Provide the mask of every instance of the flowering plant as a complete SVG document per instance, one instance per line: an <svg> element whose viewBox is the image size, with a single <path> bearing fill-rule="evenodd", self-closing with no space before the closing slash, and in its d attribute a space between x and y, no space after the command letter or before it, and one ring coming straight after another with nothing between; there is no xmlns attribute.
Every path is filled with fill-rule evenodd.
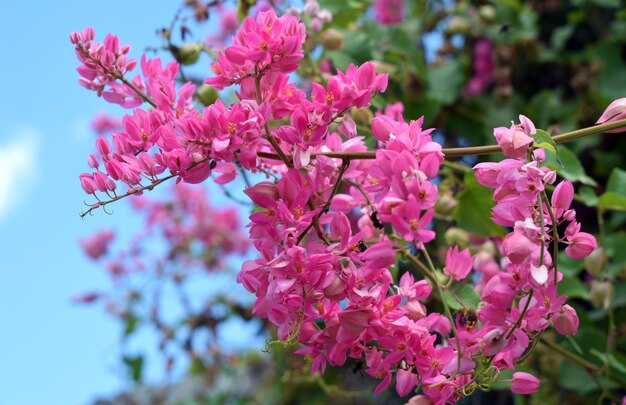
<svg viewBox="0 0 626 405"><path fill-rule="evenodd" d="M363 372L376 380L375 395L393 386L399 396L440 404L453 403L479 390L488 391L501 382L509 382L512 393L532 394L540 387L536 376L517 369L541 342L598 375L620 385L622 380L610 372L616 365L597 366L543 337L550 329L565 337L577 334L580 324L579 312L568 302L563 264L587 258L603 268L604 254L586 224L579 221L573 202L577 196L574 181L590 181L584 174L575 178L563 164L569 152L557 145L582 137L625 128L622 99L613 102L594 126L556 135L537 128L531 117L521 115L509 126L492 129L496 145L445 148L437 141L438 131L426 125L427 117L412 114L417 105L391 101L401 72L376 60L340 65L341 32L333 27L320 32L331 19L331 12L308 0L302 10L290 9L281 15L266 3L244 18L230 43L212 56L211 72L198 91L191 80L177 86L181 65L142 56L139 63L128 57L130 48L110 34L99 44L91 27L70 36L81 64L78 70L81 84L109 101L131 110L111 137L100 136L96 142L97 153L88 157L92 172L80 174L82 188L96 199L86 214L126 197L140 195L169 179L196 185L210 179L224 186L249 173L254 181L243 190L256 209L250 214L249 236L257 256L243 263L236 279L255 297L252 313L276 326L277 342L299 345L295 353L305 356L313 374L354 361L361 363ZM475 42L473 76L462 93L471 98L485 91L494 79L493 41L484 37ZM375 1L374 12L381 26L402 23L402 2ZM506 158L478 163L471 168L451 159L500 152ZM107 234L85 243L88 253L98 257ZM193 98L217 90L223 93L199 109ZM434 80L432 94L442 105L451 104L436 86L446 85ZM325 46L326 57L315 59L313 39ZM236 99L230 105L221 100L232 89ZM198 198L188 194L177 202ZM138 66L142 73L130 77Z"/></svg>

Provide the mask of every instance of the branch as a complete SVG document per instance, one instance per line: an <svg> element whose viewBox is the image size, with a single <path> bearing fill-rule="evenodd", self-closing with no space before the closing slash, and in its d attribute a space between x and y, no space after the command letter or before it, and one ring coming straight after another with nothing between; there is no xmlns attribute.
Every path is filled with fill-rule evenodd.
<svg viewBox="0 0 626 405"><path fill-rule="evenodd" d="M146 190L151 191L158 185L172 178L176 177L180 175L180 173L176 173L167 176L153 181L150 185L143 186L135 188L131 188L129 191L124 194L115 197L109 200L103 202L99 202L94 204L86 211L80 214L82 219L96 209L100 208L117 201L132 195L139 194ZM210 158L205 158L201 160L190 165L186 170L188 171L201 164L206 162L210 160Z"/></svg>
<svg viewBox="0 0 626 405"><path fill-rule="evenodd" d="M560 144L570 142L580 138L603 133L610 130L626 127L626 119L618 121L589 127L554 136L553 139L555 143ZM499 145L488 145L486 146L481 146L454 148L443 148L442 153L447 157L455 157L475 155L480 155L497 153L501 153L502 151ZM355 160L361 160L376 159L376 154L372 150L365 152L320 152L311 154L312 157L321 156L325 156L333 158L337 158ZM265 152L258 152L259 157L277 160L282 159L278 155Z"/></svg>
<svg viewBox="0 0 626 405"><path fill-rule="evenodd" d="M349 166L350 162L348 159L344 159L338 175L338 177L329 197L324 205L320 211L313 217L311 222L299 235L297 239L296 244L300 243L306 234L314 225L318 223L319 219L323 213L325 213L329 208L333 198L339 190L342 178ZM311 201L311 199L308 200Z"/></svg>

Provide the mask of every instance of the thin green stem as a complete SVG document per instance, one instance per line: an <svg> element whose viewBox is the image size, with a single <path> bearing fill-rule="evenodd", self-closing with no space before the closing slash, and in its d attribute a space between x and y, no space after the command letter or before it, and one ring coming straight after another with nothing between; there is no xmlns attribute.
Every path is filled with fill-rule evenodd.
<svg viewBox="0 0 626 405"><path fill-rule="evenodd" d="M560 345L556 343L546 340L541 340L540 343L546 346L550 349L560 354L564 357L573 362L583 367L593 376L602 375L601 371L602 367L590 362L582 357L576 354L565 349ZM626 382L612 375L605 375L606 378L619 384L623 387L626 387Z"/></svg>
<svg viewBox="0 0 626 405"><path fill-rule="evenodd" d="M534 293L534 289L531 289L527 297L527 299L524 307L518 318L518 319L511 329L505 337L505 339L509 339L513 332L520 327L523 320L523 318L529 307L529 305Z"/></svg>
<svg viewBox="0 0 626 405"><path fill-rule="evenodd" d="M554 272L554 282L556 288L558 279L558 263L559 245L559 241L558 228L557 230L558 223L552 208L550 205L549 201L547 194L544 189L541 194L542 198L546 204L552 225L553 239L553 250L552 265Z"/></svg>
<svg viewBox="0 0 626 405"><path fill-rule="evenodd" d="M96 209L103 207L109 204L127 197L131 195L139 194L145 191L149 191L153 190L156 186L172 178L176 177L180 175L180 173L175 173L177 174L172 174L159 179L154 180L151 184L130 189L129 191L124 194L116 196L106 201L100 201L94 204L86 211L80 214L81 218L83 218L88 214L89 214ZM190 165L186 170L188 171L201 164L206 162L210 160L209 157L201 160Z"/></svg>
<svg viewBox="0 0 626 405"><path fill-rule="evenodd" d="M418 266L430 274L430 279L437 291L442 303L446 315L450 322L455 340L457 352L457 372L459 372L461 368L461 362L462 354L460 344L459 337L454 318L448 304L446 302L441 284L437 278L436 270L432 261L426 249L424 247L423 252L429 266L429 268L427 268L418 260L412 255L405 253L405 256L410 258L411 261L418 264Z"/></svg>

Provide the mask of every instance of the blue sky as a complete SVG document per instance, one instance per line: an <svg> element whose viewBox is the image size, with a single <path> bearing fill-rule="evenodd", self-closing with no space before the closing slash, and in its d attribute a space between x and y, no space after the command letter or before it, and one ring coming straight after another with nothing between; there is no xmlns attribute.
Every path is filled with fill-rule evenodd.
<svg viewBox="0 0 626 405"><path fill-rule="evenodd" d="M87 170L86 158L92 149L94 138L89 129L89 121L95 113L102 111L122 112L77 85L77 61L68 38L70 32L92 24L100 40L109 32L118 34L123 42L133 44L132 56L139 58L141 49L158 44L155 29L168 25L181 2L148 0L87 2L86 1L0 1L0 15L4 16L0 29L2 61L0 65L0 88L3 96L0 111L0 290L1 353L0 388L3 404L87 404L96 396L114 393L125 386L116 362L119 326L98 307L78 307L70 303L70 296L110 284L101 270L84 258L77 244L78 238L105 227L117 227L124 223L131 231L140 225L125 204L116 204L113 217L100 213L82 220L79 215L86 197L79 185L78 174Z"/></svg>

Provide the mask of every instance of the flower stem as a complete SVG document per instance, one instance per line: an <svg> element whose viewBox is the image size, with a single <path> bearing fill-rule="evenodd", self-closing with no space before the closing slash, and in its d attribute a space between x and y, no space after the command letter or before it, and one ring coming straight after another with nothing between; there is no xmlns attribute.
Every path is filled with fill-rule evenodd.
<svg viewBox="0 0 626 405"><path fill-rule="evenodd" d="M584 137L603 133L607 131L619 128L626 127L626 119L619 121L593 126L557 135L553 137L554 142L558 144L566 143ZM454 148L443 148L442 153L447 157L456 157L474 155L480 155L498 153L502 152L499 145L486 145L481 146ZM341 158L353 160L359 160L376 159L376 154L372 150L365 152L320 152L311 154L312 157L319 156L325 156L333 158ZM275 154L264 152L258 152L259 157L278 160L283 158Z"/></svg>

